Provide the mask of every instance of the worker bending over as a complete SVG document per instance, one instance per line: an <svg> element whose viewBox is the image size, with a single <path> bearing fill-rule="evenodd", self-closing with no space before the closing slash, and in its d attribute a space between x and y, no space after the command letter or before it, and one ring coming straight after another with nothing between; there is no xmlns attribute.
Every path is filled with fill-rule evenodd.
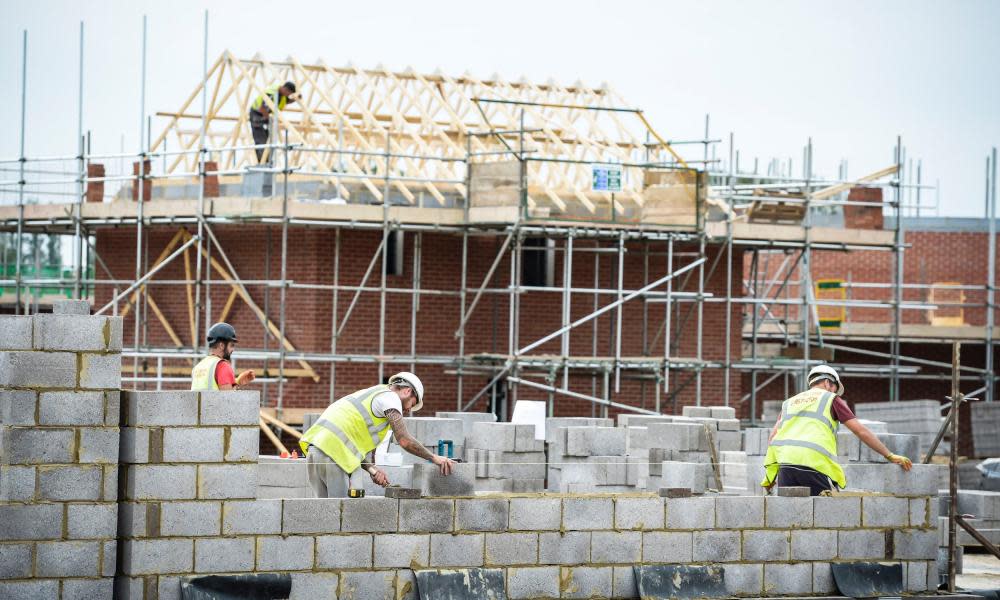
<svg viewBox="0 0 1000 600"><path fill-rule="evenodd" d="M351 486L351 475L361 469L368 473L376 484L385 487L390 483L385 472L375 466L375 449L391 430L397 442L403 450L436 464L443 475L450 475L455 461L431 453L407 432L403 419L403 410L417 411L421 410L424 391L423 384L417 376L407 371L391 376L388 385L379 385L355 392L332 403L300 440L300 445L307 458L308 477L318 497L348 497Z"/></svg>
<svg viewBox="0 0 1000 600"><path fill-rule="evenodd" d="M284 110L287 104L294 103L297 97L296 86L293 82L289 81L281 85L275 84L268 87L263 94L256 97L249 110L249 118L253 140L257 147L268 143L271 110L271 106L265 100L266 95L272 103L280 111ZM262 161L266 148L259 147L255 149L258 164Z"/></svg>
<svg viewBox="0 0 1000 600"><path fill-rule="evenodd" d="M236 347L237 341L235 329L227 323L221 322L213 325L208 331L207 340L209 347L209 355L202 359L192 370L191 379L191 390L231 390L250 383L256 378L253 370L244 371L237 378L231 364L231 356Z"/></svg>
<svg viewBox="0 0 1000 600"><path fill-rule="evenodd" d="M838 462L837 435L839 425L843 424L865 444L884 457L909 472L913 464L909 458L894 454L866 427L856 417L842 398L844 387L836 370L826 365L819 365L808 373L809 389L786 400L778 420L771 432L765 462L766 473L761 485L769 490L776 482L779 487L792 486L808 486L814 497L827 490L841 489L847 486L844 471Z"/></svg>

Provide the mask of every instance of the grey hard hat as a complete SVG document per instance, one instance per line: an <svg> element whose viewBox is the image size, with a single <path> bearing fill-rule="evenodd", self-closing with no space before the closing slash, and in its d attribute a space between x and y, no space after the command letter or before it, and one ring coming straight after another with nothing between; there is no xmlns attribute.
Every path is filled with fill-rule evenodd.
<svg viewBox="0 0 1000 600"><path fill-rule="evenodd" d="M236 331L234 327L225 322L221 322L213 325L209 330L207 334L207 341L211 344L220 341L237 341Z"/></svg>

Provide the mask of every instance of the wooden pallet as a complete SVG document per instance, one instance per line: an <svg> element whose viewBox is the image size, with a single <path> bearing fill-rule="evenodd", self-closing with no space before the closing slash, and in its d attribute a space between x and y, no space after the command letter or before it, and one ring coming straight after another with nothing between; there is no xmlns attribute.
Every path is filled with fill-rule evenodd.
<svg viewBox="0 0 1000 600"><path fill-rule="evenodd" d="M766 201L758 200L753 202L747 214L749 222L762 222L777 223L784 222L799 223L803 220L805 213L805 204L789 203L781 201Z"/></svg>

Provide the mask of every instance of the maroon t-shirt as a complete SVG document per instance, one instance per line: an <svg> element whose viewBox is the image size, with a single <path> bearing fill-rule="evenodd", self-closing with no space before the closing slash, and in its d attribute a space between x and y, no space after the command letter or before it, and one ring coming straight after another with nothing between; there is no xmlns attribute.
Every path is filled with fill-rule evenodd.
<svg viewBox="0 0 1000 600"><path fill-rule="evenodd" d="M841 423L845 423L850 420L856 418L856 416L844 400L840 396L836 396L831 409L832 417Z"/></svg>

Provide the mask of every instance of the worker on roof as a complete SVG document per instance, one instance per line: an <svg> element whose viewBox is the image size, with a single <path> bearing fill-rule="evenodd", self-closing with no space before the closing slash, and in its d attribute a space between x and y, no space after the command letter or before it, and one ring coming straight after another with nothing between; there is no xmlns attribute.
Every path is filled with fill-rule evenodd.
<svg viewBox="0 0 1000 600"><path fill-rule="evenodd" d="M374 465L375 449L391 430L397 443L407 452L437 464L442 475L450 475L455 462L451 459L433 454L407 431L403 419L403 410L419 411L423 404L424 386L414 373L401 372L389 378L388 385L379 385L355 392L332 403L300 439L300 445L307 458L308 477L318 497L348 497L351 486L351 475L364 470L376 484L385 487L390 483L385 472Z"/></svg>
<svg viewBox="0 0 1000 600"><path fill-rule="evenodd" d="M273 106L277 107L278 111L284 110L287 104L293 103L297 100L296 84L290 81L280 85L274 84L265 89L265 93L257 96L249 110L249 119L255 146L267 144L269 137L269 121ZM258 163L263 159L266 149L259 147L255 149ZM265 100L266 95L270 103Z"/></svg>
<svg viewBox="0 0 1000 600"><path fill-rule="evenodd" d="M837 460L837 430L842 423L864 443L889 461L898 465L906 472L913 466L909 458L894 454L866 427L856 417L841 396L845 389L836 370L826 365L818 365L808 373L809 389L786 400L778 420L771 432L765 462L766 473L761 485L769 490L776 482L779 487L792 486L808 486L815 497L824 491L845 488L847 483L844 472Z"/></svg>
<svg viewBox="0 0 1000 600"><path fill-rule="evenodd" d="M250 383L256 378L253 370L244 371L237 378L231 364L231 356L236 347L237 341L235 328L227 323L221 322L213 325L208 331L207 340L209 347L209 355L202 359L192 370L191 390L231 390Z"/></svg>

